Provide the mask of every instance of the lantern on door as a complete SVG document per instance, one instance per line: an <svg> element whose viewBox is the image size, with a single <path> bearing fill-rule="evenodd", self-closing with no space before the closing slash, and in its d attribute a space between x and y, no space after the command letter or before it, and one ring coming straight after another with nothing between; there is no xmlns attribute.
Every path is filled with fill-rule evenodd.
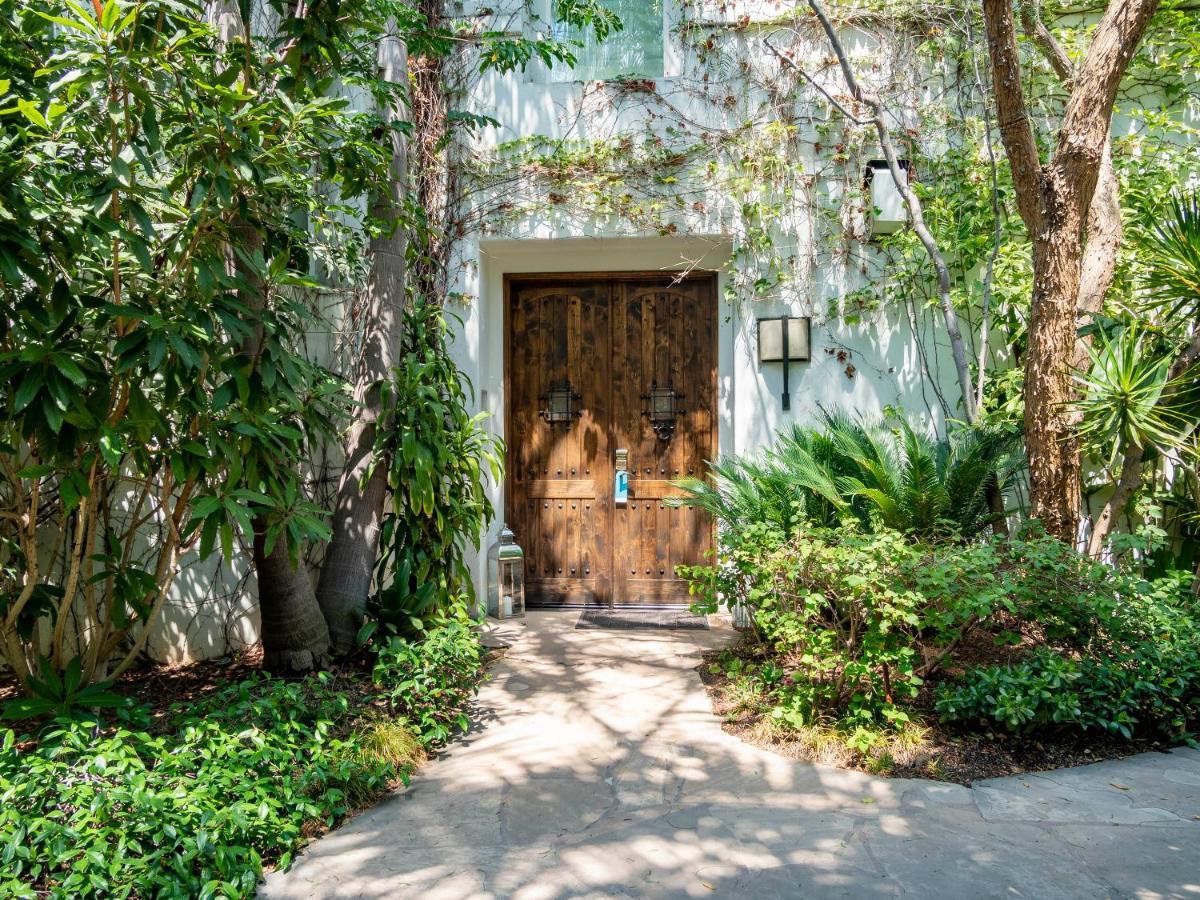
<svg viewBox="0 0 1200 900"><path fill-rule="evenodd" d="M525 616L524 553L516 542L514 533L505 525L501 529L497 542L493 544L488 553L488 615L501 620Z"/></svg>
<svg viewBox="0 0 1200 900"><path fill-rule="evenodd" d="M642 400L647 404L647 408L643 414L649 419L658 439L662 441L669 441L675 429L677 419L683 412L679 402L683 397L675 391L673 385L669 384L661 388L657 381L653 381L650 393L642 396Z"/></svg>

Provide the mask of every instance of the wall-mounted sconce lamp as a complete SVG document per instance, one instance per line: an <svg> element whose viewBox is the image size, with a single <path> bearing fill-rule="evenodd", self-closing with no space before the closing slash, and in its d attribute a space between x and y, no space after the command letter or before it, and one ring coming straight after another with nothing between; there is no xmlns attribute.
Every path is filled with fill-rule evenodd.
<svg viewBox="0 0 1200 900"><path fill-rule="evenodd" d="M574 392L568 380L562 380L552 384L546 393L539 398L542 408L538 415L551 426L559 424L569 425L573 420L581 415L581 398L579 394Z"/></svg>
<svg viewBox="0 0 1200 900"><path fill-rule="evenodd" d="M868 161L864 178L864 186L868 191L872 204L871 227L872 236L895 233L908 223L908 211L902 195L891 174L886 160L878 159ZM907 186L911 173L910 162L902 158L898 163L902 182Z"/></svg>
<svg viewBox="0 0 1200 900"><path fill-rule="evenodd" d="M784 316L775 318L761 318L757 319L759 363L783 362L783 380L782 407L785 411L790 408L789 366L791 362L801 362L810 360L810 318Z"/></svg>

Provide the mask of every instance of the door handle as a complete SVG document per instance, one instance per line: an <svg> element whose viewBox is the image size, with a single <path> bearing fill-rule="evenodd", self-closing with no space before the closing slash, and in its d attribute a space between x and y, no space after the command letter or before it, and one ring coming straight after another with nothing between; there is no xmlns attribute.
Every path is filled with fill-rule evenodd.
<svg viewBox="0 0 1200 900"><path fill-rule="evenodd" d="M626 507L628 500L628 449L617 449L615 456L614 489L614 505L618 507Z"/></svg>

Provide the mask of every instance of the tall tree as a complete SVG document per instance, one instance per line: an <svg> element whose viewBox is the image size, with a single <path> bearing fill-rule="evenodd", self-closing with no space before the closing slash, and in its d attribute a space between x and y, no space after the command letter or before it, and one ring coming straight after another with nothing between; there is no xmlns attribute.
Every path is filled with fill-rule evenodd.
<svg viewBox="0 0 1200 900"><path fill-rule="evenodd" d="M1119 85L1159 0L1111 0L1094 30L1086 56L1078 69L1064 67L1069 95L1052 155L1043 166L1022 85L1022 72L1012 0L983 0L1000 132L1011 166L1019 211L1033 242L1034 285L1025 359L1024 424L1029 459L1031 512L1053 535L1073 544L1077 538L1080 514L1080 451L1071 409L1073 367L1078 357L1077 323L1081 296L1097 307L1102 297L1093 288L1104 281L1105 262L1088 255L1088 245L1105 239L1099 225L1113 220L1091 215L1097 188L1106 169L1111 176L1110 133L1112 113ZM1034 17L1027 17L1036 41L1038 34Z"/></svg>
<svg viewBox="0 0 1200 900"><path fill-rule="evenodd" d="M251 539L258 594L264 667L277 672L304 672L321 666L330 649L330 634L306 568L295 547L291 546L282 528L273 528L268 516L260 515L253 520ZM270 288L264 276L264 227L242 216L230 226L232 238L228 252L230 269L236 274L251 327L241 349L246 359L245 368L251 378L261 382L264 363L263 357L265 333L263 320ZM249 52L253 42L241 9L233 4L217 4L211 14L217 26L222 49L241 41ZM242 54L242 83L248 90L256 83L252 54Z"/></svg>
<svg viewBox="0 0 1200 900"><path fill-rule="evenodd" d="M393 103L384 110L384 139L391 148L390 178L374 204L373 219L380 232L370 243L371 268L361 312L360 346L355 349L357 364L354 381L355 414L344 438L345 461L334 506L331 541L322 564L317 595L330 632L334 652L341 654L353 649L371 591L378 539L388 491L386 465L373 464L378 422L384 414L382 384L397 363L401 340L401 324L406 292L406 231L398 219L407 191L405 139L399 125L399 111ZM381 78L390 83L401 84L407 82L407 55L405 45L393 35L381 44Z"/></svg>

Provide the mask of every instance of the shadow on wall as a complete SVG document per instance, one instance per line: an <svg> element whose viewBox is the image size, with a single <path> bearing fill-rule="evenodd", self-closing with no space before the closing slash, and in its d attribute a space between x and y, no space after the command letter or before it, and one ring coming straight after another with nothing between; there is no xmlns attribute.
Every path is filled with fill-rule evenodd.
<svg viewBox="0 0 1200 900"><path fill-rule="evenodd" d="M185 557L160 616L147 644L147 654L154 660L171 664L217 658L244 650L256 644L259 638L259 617L253 571L249 561L249 553L239 554L228 563L219 552L201 561L194 552Z"/></svg>

